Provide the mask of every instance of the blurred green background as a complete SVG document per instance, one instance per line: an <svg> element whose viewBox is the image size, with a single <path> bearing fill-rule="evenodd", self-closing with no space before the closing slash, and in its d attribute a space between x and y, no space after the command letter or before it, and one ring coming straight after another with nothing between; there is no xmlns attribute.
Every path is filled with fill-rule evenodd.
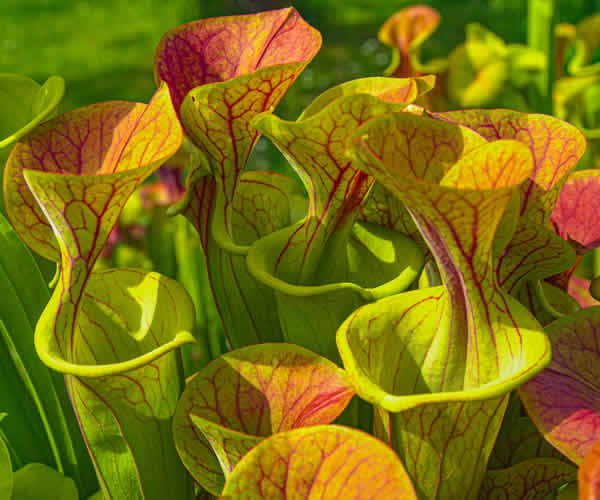
<svg viewBox="0 0 600 500"><path fill-rule="evenodd" d="M154 49L163 34L179 24L206 17L254 12L289 5L289 1L276 0L134 0L1 0L0 5L0 72L21 73L41 82L54 73L63 76L67 83L67 92L61 107L63 111L100 101L116 99L148 101L155 89L152 70ZM315 96L331 86L353 78L380 75L390 62L391 50L377 42L377 32L382 23L397 10L417 2L395 0L298 0L292 3L305 19L323 33L323 48L280 104L276 113L287 119L294 119ZM424 59L448 54L450 50L463 41L465 24L474 21L484 24L508 42L525 42L527 1L523 0L440 0L426 2L438 9L442 16L441 26L424 47ZM590 13L600 10L600 0L556 0L560 22L577 22ZM249 164L250 169L288 170L280 156L266 140L260 140Z"/></svg>

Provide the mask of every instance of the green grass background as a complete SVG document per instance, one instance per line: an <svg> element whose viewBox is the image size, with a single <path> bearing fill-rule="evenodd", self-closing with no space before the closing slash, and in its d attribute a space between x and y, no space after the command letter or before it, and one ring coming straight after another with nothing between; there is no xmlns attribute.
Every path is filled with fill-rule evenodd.
<svg viewBox="0 0 600 500"><path fill-rule="evenodd" d="M21 73L41 82L54 73L63 76L67 83L67 93L60 109L64 111L96 102L115 99L148 101L155 89L152 71L154 49L163 34L171 28L183 23L206 17L236 14L282 7L290 3L280 0L101 0L0 0L0 72ZM323 48L286 96L276 112L286 119L295 119L306 105L321 92L332 86L353 78L380 75L389 62L391 51L377 42L377 32L381 24L396 11L415 2L396 0L298 0L292 3L305 19L323 33ZM526 0L440 0L428 2L442 13L442 25L425 47L425 58L448 54L452 48L463 41L465 24L474 20L484 24L509 42L525 42ZM578 22L588 13L600 10L600 0L556 0L560 21ZM266 140L260 140L248 168L288 170L280 156Z"/></svg>

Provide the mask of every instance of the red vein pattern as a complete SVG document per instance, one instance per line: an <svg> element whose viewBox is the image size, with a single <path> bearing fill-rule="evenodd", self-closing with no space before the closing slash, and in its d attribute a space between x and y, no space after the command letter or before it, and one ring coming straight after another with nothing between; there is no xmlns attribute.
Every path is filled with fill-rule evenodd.
<svg viewBox="0 0 600 500"><path fill-rule="evenodd" d="M250 245L260 238L290 225L295 200L294 196L302 197L302 191L295 180L287 176L275 172L259 171L250 171L244 173L240 180L240 188L232 206L233 215L232 222L233 234L240 245Z"/></svg>
<svg viewBox="0 0 600 500"><path fill-rule="evenodd" d="M56 308L54 320L54 333L49 340L49 349L68 359L72 356L74 324L80 299L88 277L126 201L144 179L180 147L183 135L170 104L166 87L162 87L148 105L118 102L97 104L68 113L46 123L16 145L7 165L5 180L5 190L10 203L9 214L20 236L36 251L48 258L57 259L57 251L60 246L61 270L60 281L51 300Z"/></svg>
<svg viewBox="0 0 600 500"><path fill-rule="evenodd" d="M517 393L513 393L509 404L513 406L507 412L488 464L488 470L482 484L481 492L482 498L542 498L556 491L560 486L576 478L577 469L566 457L547 442L529 418L521 415L521 404Z"/></svg>
<svg viewBox="0 0 600 500"><path fill-rule="evenodd" d="M511 403L518 402L517 409L512 415L507 413L489 461L488 468L492 470L499 469L505 469L531 459L544 458L550 458L562 460L563 462L570 463L568 459L546 441L529 417L525 416L514 418L514 413L520 416L521 408L520 400L517 393L513 393Z"/></svg>
<svg viewBox="0 0 600 500"><path fill-rule="evenodd" d="M206 438L215 443L212 449L225 451L225 455L218 458L227 476L240 457L261 438L276 433L300 427L329 423L341 413L355 393L346 380L344 372L331 362L303 348L290 344L261 344L236 350L222 356L208 365L189 381L178 405L174 420L174 436L181 459L196 481L215 494L219 494L223 479L219 469L214 464L213 452Z"/></svg>
<svg viewBox="0 0 600 500"><path fill-rule="evenodd" d="M489 144L466 155L445 176L441 185L421 181L406 153L417 147L423 137L428 141L432 120L411 115L391 115L371 122L355 133L357 140L352 147L357 159L364 168L401 199L409 209L437 261L452 304L450 309L456 317L453 329L466 329L468 336L466 343L466 387L484 384L500 375L499 352L505 352L512 357L522 357L524 346L512 310L512 304L497 284L492 269L492 248L495 231L514 192L531 171L531 158L527 150L515 142L500 142ZM445 128L445 134L454 135L453 142L459 148L462 129L437 123L434 128ZM433 165L437 159L437 149L430 152ZM487 363L480 363L479 359L487 359Z"/></svg>
<svg viewBox="0 0 600 500"><path fill-rule="evenodd" d="M427 253L430 252L417 228L412 218L400 200L387 190L382 184L375 182L369 194L359 209L359 219L393 229L407 236L417 243L420 249Z"/></svg>
<svg viewBox="0 0 600 500"><path fill-rule="evenodd" d="M166 33L158 44L155 55L155 77L157 82L165 81L168 85L175 109L178 113L185 96L194 88L211 83L227 81L263 68L302 61L308 62L320 48L321 38L318 32L304 21L295 9L291 7L252 15L222 17L191 22L173 29Z"/></svg>
<svg viewBox="0 0 600 500"><path fill-rule="evenodd" d="M516 294L527 281L538 280L554 275L561 271L569 268L575 260L575 256L566 241L557 236L554 232L539 225L522 218L520 219L515 232L510 241L497 258L495 271L498 284L509 293Z"/></svg>
<svg viewBox="0 0 600 500"><path fill-rule="evenodd" d="M9 217L20 236L34 251L51 260L59 261L59 250L50 225L27 185L24 175L25 170L59 174L58 179L65 177L69 184L56 192L63 199L62 203L88 205L95 218L105 216L107 200L118 191L109 185L101 183L85 192L76 186L79 178L130 171L134 185L152 172L134 173L136 168L151 166L155 169L178 149L182 140L182 131L173 113L166 88L156 94L149 105L118 101L95 104L66 113L40 126L16 145L6 166L4 185ZM87 211L83 205L73 211Z"/></svg>
<svg viewBox="0 0 600 500"><path fill-rule="evenodd" d="M235 348L262 342L282 341L282 336L272 290L258 282L248 274L245 255L233 255L218 246L210 230L210 209L216 189L213 177L205 176L191 187L194 191L184 213L200 234L207 261L208 270L215 302L231 345ZM275 172L243 172L232 207L232 227L234 239L242 245L249 245L261 237L287 226L291 223L290 217L295 203L294 196L300 194L299 185L292 179Z"/></svg>
<svg viewBox="0 0 600 500"><path fill-rule="evenodd" d="M567 317L557 320L546 327L546 331L551 340L553 355L552 360L545 370L521 387L519 391L525 408L537 427L552 444L575 463L580 464L586 455L600 438L600 390L598 368L598 358L600 350L600 311L596 308L588 308Z"/></svg>
<svg viewBox="0 0 600 500"><path fill-rule="evenodd" d="M99 471L100 480L109 479L103 483L109 498L128 498L135 491L145 498L168 498L175 495L183 497L190 494L187 472L181 467L171 435L171 421L179 395L179 371L176 355L160 357L138 369L117 375L92 378L68 377L70 393L83 432L87 439L89 451ZM131 270L117 270L93 276L94 283L90 284L77 327L80 339L77 356L82 362L115 363L122 361L124 355L150 350L164 345L170 332L168 319L176 317L183 304L165 303L161 300L164 310L154 318L145 337L138 342L127 334L144 324L133 325L133 315L125 316L121 332L115 324L118 311L102 305L110 298L101 295L112 295L113 307L126 307L123 302L132 299L113 285L113 280L131 284L142 277L143 273ZM106 307L106 312L98 314L97 308ZM167 293L163 283L162 295ZM157 469L155 463L165 464ZM132 477L137 484L133 488Z"/></svg>
<svg viewBox="0 0 600 500"><path fill-rule="evenodd" d="M576 171L569 176L562 190L552 213L551 220L557 232L563 239L574 242L581 253L600 246L600 174L597 170Z"/></svg>
<svg viewBox="0 0 600 500"><path fill-rule="evenodd" d="M471 499L478 498L479 488L485 473L487 462L506 408L507 396L499 399L483 401L429 404L398 413L391 413L379 408L376 415L375 426L375 435L394 448L401 458L420 498L460 498Z"/></svg>
<svg viewBox="0 0 600 500"><path fill-rule="evenodd" d="M306 63L297 63L266 68L224 83L196 88L189 93L181 108L181 119L185 130L194 143L206 156L218 187L218 191L224 198L224 210L231 205L239 178L246 165L247 160L260 134L250 123L257 114L274 108L306 65ZM227 211L223 215L227 221Z"/></svg>
<svg viewBox="0 0 600 500"><path fill-rule="evenodd" d="M171 351L183 343L192 341L194 306L184 290L175 282L156 274L131 270L91 271L128 198L149 175L179 149L184 136L170 101L167 88L163 85L148 105L123 102L101 103L67 113L42 125L15 146L6 170L5 189L10 200L9 213L21 236L35 251L62 264L55 290L36 327L35 347L42 360L51 367L64 373L75 410L106 498L184 498L192 493L192 485L176 454L170 431L170 422L180 390L180 377L177 357ZM158 472L155 463L163 464Z"/></svg>
<svg viewBox="0 0 600 500"><path fill-rule="evenodd" d="M258 196L236 200L247 160L260 134L249 123L260 112L272 110L319 49L321 44L321 35L303 20L293 7L254 15L225 17L189 23L168 32L160 42L155 55L155 74L157 81L166 81L175 108L189 137L205 156L213 179L202 178L199 186L189 186L191 200L185 212L201 235L208 262L210 278L218 308L225 325L226 332L234 347L270 340L280 340L281 336L271 291L256 282L247 274L243 246L253 241L252 227L255 233L276 228L285 210L272 214L266 214L267 199L262 207ZM239 247L236 255L220 247L210 231L217 231L221 237ZM202 166L192 168L189 178L195 180ZM241 230L242 220L249 223Z"/></svg>
<svg viewBox="0 0 600 500"><path fill-rule="evenodd" d="M293 8L252 15L216 18L185 24L167 33L160 42L155 55L155 74L158 81L166 81L175 108L189 137L205 153L216 181L218 195L223 197L223 216L226 230L231 231L230 208L241 172L258 137L258 132L248 124L259 113L274 108L284 94L321 47L321 35L303 20Z"/></svg>
<svg viewBox="0 0 600 500"><path fill-rule="evenodd" d="M391 449L371 436L353 429L337 426L319 426L311 428L280 433L264 441L244 457L234 470L227 482L223 491L224 498L278 500L314 500L327 498L333 500L351 499L356 500L408 500L417 498L412 485L401 463Z"/></svg>
<svg viewBox="0 0 600 500"><path fill-rule="evenodd" d="M534 168L529 180L523 184L522 191L521 217L514 236L498 257L496 269L498 281L511 294L516 294L526 281L549 277L548 271L564 270L573 264L571 252L551 235L547 229L553 208L569 171L573 169L585 150L585 140L578 130L565 122L549 116L528 114L506 110L467 110L463 111L434 114L437 118L469 127L479 133L489 141L508 139L518 140L529 148L533 156Z"/></svg>
<svg viewBox="0 0 600 500"><path fill-rule="evenodd" d="M403 293L358 309L338 330L338 343L344 364L359 395L379 407L378 435L394 446L403 459L419 494L427 498L475 498L505 410L508 392L541 370L550 358L549 343L535 320L496 283L492 253L495 233L510 202L533 170L530 150L514 140L488 143L470 130L425 117L403 114L393 114L372 120L358 129L348 143L350 157L404 203L436 260L445 286Z"/></svg>
<svg viewBox="0 0 600 500"><path fill-rule="evenodd" d="M208 249L208 243L210 236L210 227L209 223L210 217L210 211L214 198L216 184L212 176L203 176L200 180L188 188L191 192L190 201L186 206L183 215L190 221L197 231L199 235L205 255L207 255Z"/></svg>
<svg viewBox="0 0 600 500"><path fill-rule="evenodd" d="M264 115L253 121L253 125L264 135L270 138L297 171L307 191L309 204L306 218L288 240L277 260L275 274L288 282L296 284L322 284L314 282L314 275L318 267L327 243L334 233L347 233L356 219L360 205L373 185L374 180L351 163L344 155L346 140L358 126L376 116L403 109L403 106L389 104L378 97L382 92L390 93L389 84L380 88L366 80L348 83L354 92L365 92L365 94L346 95L325 104L321 110L313 109L307 118L292 122L281 120L273 115ZM399 88L404 88L407 83L403 80L397 80Z"/></svg>
<svg viewBox="0 0 600 500"><path fill-rule="evenodd" d="M492 470L488 472L482 485L479 498L483 499L512 498L528 499L543 498L557 491L559 487L575 479L577 475L577 469L572 465L553 458L538 458L525 461L506 469Z"/></svg>
<svg viewBox="0 0 600 500"><path fill-rule="evenodd" d="M534 167L530 180L523 185L524 199L520 213L533 222L545 226L548 222L557 198L568 173L573 169L585 150L585 138L574 126L550 116L523 113L509 110L466 110L434 114L440 119L461 124L474 130L489 141L504 139L513 139L523 143L530 149L534 160Z"/></svg>

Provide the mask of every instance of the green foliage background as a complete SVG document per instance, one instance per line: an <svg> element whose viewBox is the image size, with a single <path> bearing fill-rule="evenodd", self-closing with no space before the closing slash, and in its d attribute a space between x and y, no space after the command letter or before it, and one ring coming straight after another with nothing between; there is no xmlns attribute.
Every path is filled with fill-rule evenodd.
<svg viewBox="0 0 600 500"><path fill-rule="evenodd" d="M24 74L38 81L44 81L50 74L62 75L67 82L67 92L61 108L64 111L96 102L117 99L148 101L155 89L152 73L152 61L155 46L166 31L180 24L200 18L243 13L282 7L290 3L282 0L140 0L131 3L120 0L3 0L0 4L0 72ZM292 3L306 20L323 32L323 48L280 105L277 113L288 119L294 119L313 98L328 87L353 78L381 74L389 62L391 52L377 41L377 32L382 23L397 10L417 2L380 0L298 0ZM464 25L475 20L489 27L508 42L525 42L526 1L522 0L440 0L428 2L442 13L442 24L425 48L425 58L448 54L451 49L464 40ZM590 13L600 10L600 0L557 0L560 21L577 22ZM266 140L261 140L248 168L287 170L279 154Z"/></svg>
<svg viewBox="0 0 600 500"><path fill-rule="evenodd" d="M0 72L20 73L42 82L51 74L60 74L67 81L67 92L61 107L64 111L95 102L116 99L147 101L155 90L152 69L154 49L162 35L169 29L185 22L208 17L236 14L283 7L291 3L283 0L138 0L131 2L120 0L1 0L0 5ZM404 0L297 0L292 2L304 18L320 30L324 37L322 50L279 105L278 114L284 118L295 119L304 107L317 95L329 87L350 79L381 74L389 62L391 51L377 42L377 32L382 23L397 10L415 2ZM442 13L442 25L425 47L424 58L447 55L451 49L464 40L465 23L476 21L486 25L508 42L525 42L527 1L523 0L439 0L428 2ZM600 10L600 0L556 0L560 22L577 22L590 13ZM271 169L289 171L278 152L265 140L261 140L249 164L250 169Z"/></svg>

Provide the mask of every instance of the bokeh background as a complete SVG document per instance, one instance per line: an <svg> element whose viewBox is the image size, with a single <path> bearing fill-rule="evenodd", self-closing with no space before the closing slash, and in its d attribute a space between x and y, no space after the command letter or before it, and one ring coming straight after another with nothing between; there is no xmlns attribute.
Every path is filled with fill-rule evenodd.
<svg viewBox="0 0 600 500"><path fill-rule="evenodd" d="M207 17L247 13L288 6L291 2L280 0L71 0L0 0L0 72L21 73L41 82L54 73L63 76L67 83L67 91L61 107L61 112L104 100L122 99L147 102L155 90L152 70L154 50L163 33L180 24ZM295 119L309 102L327 88L353 78L380 75L390 62L391 50L378 42L377 33L382 23L397 10L417 2L397 0L297 0L292 3L306 20L323 33L323 48L285 97L276 111L282 118ZM507 42L525 42L527 6L526 0L440 0L425 2L439 10L443 18L440 27L424 46L423 59L448 55L452 48L464 41L465 23L476 21L488 27ZM591 13L600 11L600 0L555 0L560 22L576 23ZM266 140L260 140L248 165L249 169L271 169L289 172L286 164L274 147Z"/></svg>

